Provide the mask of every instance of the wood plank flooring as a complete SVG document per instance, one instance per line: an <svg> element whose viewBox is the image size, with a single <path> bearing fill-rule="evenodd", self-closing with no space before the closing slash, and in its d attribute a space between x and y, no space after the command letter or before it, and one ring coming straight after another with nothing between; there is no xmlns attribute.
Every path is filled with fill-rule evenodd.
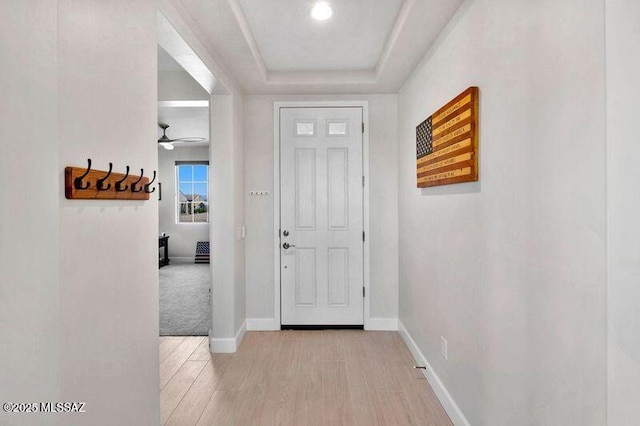
<svg viewBox="0 0 640 426"><path fill-rule="evenodd" d="M247 332L236 354L209 354L207 337L159 337L161 422L170 425L331 425L452 425L450 420L420 371L413 369L413 358L397 332L341 331L305 331Z"/></svg>

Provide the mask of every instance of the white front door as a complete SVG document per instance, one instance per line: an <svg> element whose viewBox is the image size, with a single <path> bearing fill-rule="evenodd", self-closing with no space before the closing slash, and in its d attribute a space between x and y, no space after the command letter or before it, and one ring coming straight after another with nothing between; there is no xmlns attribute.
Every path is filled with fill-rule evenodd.
<svg viewBox="0 0 640 426"><path fill-rule="evenodd" d="M280 175L281 205L280 229L281 271L281 324L286 325L363 325L363 319L363 155L363 111L361 107L339 108L280 108Z"/></svg>

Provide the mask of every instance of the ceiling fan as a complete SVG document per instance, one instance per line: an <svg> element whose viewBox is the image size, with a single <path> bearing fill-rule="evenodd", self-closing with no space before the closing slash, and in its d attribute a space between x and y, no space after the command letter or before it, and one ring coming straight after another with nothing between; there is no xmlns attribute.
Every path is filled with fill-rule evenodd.
<svg viewBox="0 0 640 426"><path fill-rule="evenodd" d="M166 130L170 127L168 124L158 123L159 127L163 129L163 135L158 140L158 144L167 150L172 150L176 147L172 144L175 142L192 142L203 141L207 138L197 137L181 138L173 139L169 139L166 135Z"/></svg>

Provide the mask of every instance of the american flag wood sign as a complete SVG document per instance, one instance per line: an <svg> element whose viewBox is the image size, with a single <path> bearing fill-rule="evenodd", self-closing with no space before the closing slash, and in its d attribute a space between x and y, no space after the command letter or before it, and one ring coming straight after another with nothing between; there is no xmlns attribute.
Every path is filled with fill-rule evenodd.
<svg viewBox="0 0 640 426"><path fill-rule="evenodd" d="M416 127L417 181L417 186L421 188L458 183L478 181L478 159L477 154L478 140L477 129L478 107L478 87L470 87L437 111Z"/></svg>

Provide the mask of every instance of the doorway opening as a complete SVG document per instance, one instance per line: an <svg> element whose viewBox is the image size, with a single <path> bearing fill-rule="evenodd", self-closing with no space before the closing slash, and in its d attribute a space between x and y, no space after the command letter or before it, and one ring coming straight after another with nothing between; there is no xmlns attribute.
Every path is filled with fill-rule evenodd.
<svg viewBox="0 0 640 426"><path fill-rule="evenodd" d="M158 123L159 231L159 336L208 336L212 325L211 272L209 261L210 217L210 154L209 93L200 86L183 67L178 64L162 47L158 45Z"/></svg>

